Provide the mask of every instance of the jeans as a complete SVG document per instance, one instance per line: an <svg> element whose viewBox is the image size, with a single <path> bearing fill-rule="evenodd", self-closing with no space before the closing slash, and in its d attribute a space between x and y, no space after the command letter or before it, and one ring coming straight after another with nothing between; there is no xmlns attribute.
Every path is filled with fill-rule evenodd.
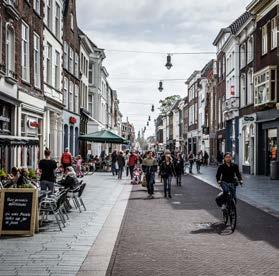
<svg viewBox="0 0 279 276"><path fill-rule="evenodd" d="M193 163L195 162L191 161L189 163L189 173L193 174L192 173Z"/></svg>
<svg viewBox="0 0 279 276"><path fill-rule="evenodd" d="M134 168L136 166L129 166L130 176L132 181Z"/></svg>
<svg viewBox="0 0 279 276"><path fill-rule="evenodd" d="M181 186L181 178L182 178L181 174L179 174L181 175L177 174L176 179L177 186Z"/></svg>
<svg viewBox="0 0 279 276"><path fill-rule="evenodd" d="M171 190L172 176L167 176L169 177L165 177L163 178L164 186L164 193L166 197L167 193L169 194L167 195L171 195Z"/></svg>
<svg viewBox="0 0 279 276"><path fill-rule="evenodd" d="M41 181L40 182L41 191L42 190L46 191L47 190L51 191L52 194L54 191L54 183L49 181L43 180Z"/></svg>
<svg viewBox="0 0 279 276"><path fill-rule="evenodd" d="M196 161L196 165L197 173L200 173L201 163L200 161Z"/></svg>
<svg viewBox="0 0 279 276"><path fill-rule="evenodd" d="M148 192L149 195L153 195L154 194L154 190L155 174L153 173L147 173L146 176L146 180Z"/></svg>
<svg viewBox="0 0 279 276"><path fill-rule="evenodd" d="M118 174L118 179L122 179L123 169L123 167L119 167Z"/></svg>
<svg viewBox="0 0 279 276"><path fill-rule="evenodd" d="M221 182L221 187L223 191L223 192L227 199L227 197L229 192L230 192L232 196L236 203L236 187L233 183Z"/></svg>
<svg viewBox="0 0 279 276"><path fill-rule="evenodd" d="M117 171L115 166L115 162L112 162L111 167L112 174L114 177L115 173L117 176Z"/></svg>

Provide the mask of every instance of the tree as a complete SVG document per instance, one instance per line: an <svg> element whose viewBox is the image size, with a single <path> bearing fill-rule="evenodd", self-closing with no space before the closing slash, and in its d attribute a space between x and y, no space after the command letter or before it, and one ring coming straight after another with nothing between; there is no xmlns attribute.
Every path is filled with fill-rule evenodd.
<svg viewBox="0 0 279 276"><path fill-rule="evenodd" d="M179 100L182 98L178 95L173 95L168 97L167 96L164 100L160 100L160 108L159 106L160 113L161 115L166 116L173 106L177 101L178 100Z"/></svg>

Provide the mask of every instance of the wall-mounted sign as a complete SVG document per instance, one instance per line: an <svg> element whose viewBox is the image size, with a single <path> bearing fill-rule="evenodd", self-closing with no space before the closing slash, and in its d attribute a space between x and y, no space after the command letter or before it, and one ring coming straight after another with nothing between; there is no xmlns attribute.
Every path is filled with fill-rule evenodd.
<svg viewBox="0 0 279 276"><path fill-rule="evenodd" d="M245 116L244 119L244 121L248 122L252 122L255 121L255 118L251 116Z"/></svg>
<svg viewBox="0 0 279 276"><path fill-rule="evenodd" d="M38 128L39 128L39 122L35 120L28 120L27 123L28 127L33 129Z"/></svg>
<svg viewBox="0 0 279 276"><path fill-rule="evenodd" d="M230 92L232 97L233 96L235 95L235 89L234 85L231 85Z"/></svg>
<svg viewBox="0 0 279 276"><path fill-rule="evenodd" d="M74 117L72 115L69 119L70 124L75 124L77 121L78 120Z"/></svg>

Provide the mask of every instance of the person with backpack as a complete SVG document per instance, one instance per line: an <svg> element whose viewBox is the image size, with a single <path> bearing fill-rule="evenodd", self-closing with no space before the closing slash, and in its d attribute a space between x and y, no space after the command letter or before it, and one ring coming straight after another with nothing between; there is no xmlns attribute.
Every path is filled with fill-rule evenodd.
<svg viewBox="0 0 279 276"><path fill-rule="evenodd" d="M72 166L73 160L71 153L70 153L68 148L65 148L65 150L63 154L62 155L61 159L61 163L64 169L64 171L65 171L67 167Z"/></svg>
<svg viewBox="0 0 279 276"><path fill-rule="evenodd" d="M168 198L172 198L171 193L171 189L172 177L176 175L175 173L175 169L174 164L170 155L166 155L165 158L160 167L161 176L163 180L164 186L164 196L166 199L168 194Z"/></svg>

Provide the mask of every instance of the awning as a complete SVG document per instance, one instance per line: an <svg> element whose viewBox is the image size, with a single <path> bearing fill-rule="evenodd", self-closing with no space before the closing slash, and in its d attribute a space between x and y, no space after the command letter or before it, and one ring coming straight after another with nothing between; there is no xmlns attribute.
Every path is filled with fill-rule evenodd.
<svg viewBox="0 0 279 276"><path fill-rule="evenodd" d="M4 135L0 135L0 146L28 146L39 145L39 139L35 137L31 137L15 136Z"/></svg>
<svg viewBox="0 0 279 276"><path fill-rule="evenodd" d="M89 134L82 135L78 138L83 141L84 141L100 143L105 143L122 144L128 144L128 141L120 136L117 135L108 130L102 130Z"/></svg>

